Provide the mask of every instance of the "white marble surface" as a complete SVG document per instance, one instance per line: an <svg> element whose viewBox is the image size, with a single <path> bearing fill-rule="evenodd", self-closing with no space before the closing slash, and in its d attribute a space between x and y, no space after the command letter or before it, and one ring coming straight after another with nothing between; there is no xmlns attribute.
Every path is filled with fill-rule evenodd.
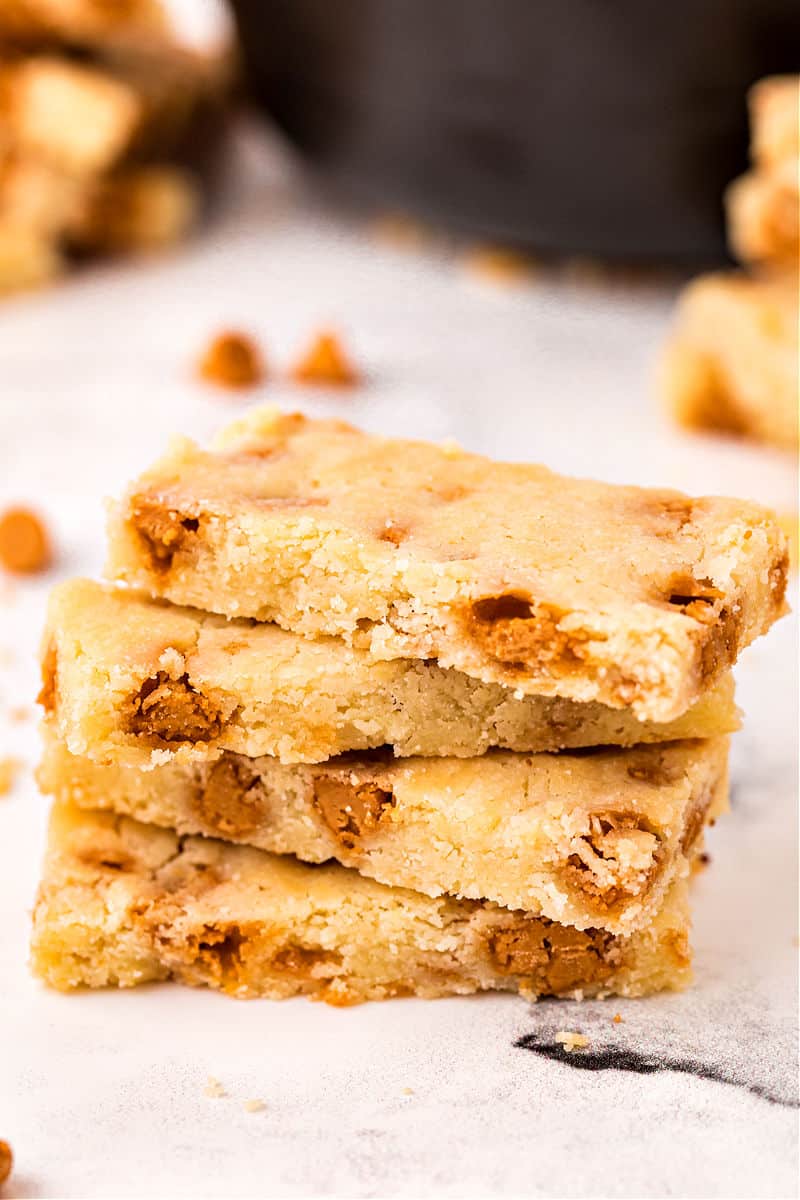
<svg viewBox="0 0 800 1200"><path fill-rule="evenodd" d="M425 1003L406 1000L340 1011L300 1001L247 1004L171 986L65 997L44 991L26 972L26 942L47 811L28 771L0 806L0 1134L14 1145L18 1165L8 1194L17 1197L529 1196L780 1197L796 1195L797 802L797 625L791 617L746 653L737 672L746 722L733 751L733 811L710 835L711 865L695 886L697 982L689 993L637 1002L572 1006L493 997ZM8 709L32 698L36 685L33 661L46 590L56 576L97 571L102 558L102 501L152 458L175 429L203 437L245 405L195 383L190 366L209 333L239 323L263 338L274 376L255 397L319 413L340 413L375 430L460 440L471 448L504 457L539 459L570 473L761 497L787 509L797 505L793 465L780 455L678 433L663 419L652 397L651 369L674 296L668 287L579 286L544 276L528 287L506 290L475 283L445 256L406 254L374 244L355 227L319 213L249 146L248 184L234 205L186 249L158 263L98 270L53 292L9 302L0 309L0 500L34 501L53 523L60 551L58 570L47 580L0 589L0 752L36 759L34 723L11 725ZM279 381L279 371L321 322L340 328L369 377L352 397L301 392ZM560 1027L585 1031L594 1050L629 1050L660 1068L646 1074L617 1069L581 1070L579 1057L558 1061L514 1045L525 1034L547 1047ZM219 1078L229 1098L204 1097L207 1076ZM253 1097L265 1101L262 1113L244 1111Z"/></svg>

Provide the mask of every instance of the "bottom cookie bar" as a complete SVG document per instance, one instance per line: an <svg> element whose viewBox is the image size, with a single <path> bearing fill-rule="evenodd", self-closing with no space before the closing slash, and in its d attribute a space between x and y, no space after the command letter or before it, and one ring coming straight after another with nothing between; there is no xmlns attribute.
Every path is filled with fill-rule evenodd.
<svg viewBox="0 0 800 1200"><path fill-rule="evenodd" d="M48 853L34 915L32 967L51 986L65 990L79 986L122 986L167 979L216 988L238 997L285 997L304 993L337 1005L406 995L431 997L493 989L518 991L525 995L636 996L687 984L689 976L687 885L676 884L650 926L625 938L594 929L582 931L483 901L428 898L409 890L388 888L337 865L309 866L294 859L200 837L184 837L108 813L85 812L58 802L52 812Z"/></svg>

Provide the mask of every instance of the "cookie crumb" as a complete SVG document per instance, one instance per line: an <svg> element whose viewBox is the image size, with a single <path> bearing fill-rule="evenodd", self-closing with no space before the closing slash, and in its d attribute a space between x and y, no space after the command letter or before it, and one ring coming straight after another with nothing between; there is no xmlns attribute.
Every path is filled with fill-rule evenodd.
<svg viewBox="0 0 800 1200"><path fill-rule="evenodd" d="M12 572L22 574L36 573L45 570L53 560L50 538L45 524L37 514L25 507L14 507L6 510L0 517L0 564Z"/></svg>
<svg viewBox="0 0 800 1200"><path fill-rule="evenodd" d="M359 382L359 375L346 354L338 337L332 332L319 332L305 353L291 370L291 378L296 382L309 385L352 386Z"/></svg>
<svg viewBox="0 0 800 1200"><path fill-rule="evenodd" d="M414 1089L405 1086L402 1090L401 1094L405 1096L409 1096L414 1095Z"/></svg>
<svg viewBox="0 0 800 1200"><path fill-rule="evenodd" d="M0 1139L0 1187L5 1183L10 1176L13 1164L13 1154L10 1145L4 1140Z"/></svg>
<svg viewBox="0 0 800 1200"><path fill-rule="evenodd" d="M263 1111L266 1109L266 1105L261 1099L249 1099L244 1102L243 1107L246 1112L251 1113L255 1113Z"/></svg>
<svg viewBox="0 0 800 1200"><path fill-rule="evenodd" d="M0 797L7 795L12 789L17 775L22 765L20 760L10 757L0 758Z"/></svg>
<svg viewBox="0 0 800 1200"><path fill-rule="evenodd" d="M204 1090L204 1095L209 1098L217 1099L226 1097L227 1093L223 1085L215 1078L209 1075Z"/></svg>
<svg viewBox="0 0 800 1200"><path fill-rule="evenodd" d="M199 363L198 373L204 380L229 389L241 389L253 387L262 382L266 375L266 369L260 349L254 340L246 334L236 331L226 331L216 336L208 346Z"/></svg>
<svg viewBox="0 0 800 1200"><path fill-rule="evenodd" d="M587 1037L577 1032L571 1031L560 1031L555 1034L555 1041L561 1044L565 1052L570 1053L574 1051L588 1047L590 1043Z"/></svg>
<svg viewBox="0 0 800 1200"><path fill-rule="evenodd" d="M613 1018L613 1023L618 1024L623 1022L623 1018L620 1013L616 1013Z"/></svg>
<svg viewBox="0 0 800 1200"><path fill-rule="evenodd" d="M16 706L9 709L8 714L9 720L14 723L23 723L31 719L32 715L32 710L24 706Z"/></svg>

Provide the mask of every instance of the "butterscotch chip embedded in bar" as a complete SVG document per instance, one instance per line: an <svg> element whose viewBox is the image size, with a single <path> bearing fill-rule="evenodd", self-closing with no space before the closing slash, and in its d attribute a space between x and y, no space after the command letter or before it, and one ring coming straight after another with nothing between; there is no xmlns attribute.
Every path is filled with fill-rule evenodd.
<svg viewBox="0 0 800 1200"><path fill-rule="evenodd" d="M633 996L684 986L689 980L688 916L684 883L676 885L649 926L625 938L597 929L580 930L487 902L426 897L405 889L391 889L337 865L308 866L288 857L204 838L187 838L119 816L56 805L52 813L48 851L34 917L32 964L36 974L54 988L125 986L166 979L215 988L237 997L286 997L302 993L339 1005L406 995L430 997L495 989L530 995L599 996L615 994Z"/></svg>
<svg viewBox="0 0 800 1200"><path fill-rule="evenodd" d="M679 301L674 332L662 364L662 388L665 399L679 421L685 425L747 436L789 448L798 444L798 295L796 282L789 274L755 278L732 272L703 276L689 285Z"/></svg>
<svg viewBox="0 0 800 1200"><path fill-rule="evenodd" d="M250 756L272 755L286 762L319 762L339 753L384 748L398 756L474 756L494 747L520 751L555 750L602 744L621 745L713 736L739 727L730 674L726 672L684 715L669 723L642 723L628 710L519 693L427 662L400 659L373 661L367 651L330 637L311 640L269 624L237 621L157 602L131 590L76 579L53 589L43 643L41 699L52 729L72 751L102 761L144 766L169 760L212 760L227 750ZM163 553L178 552L182 538L198 532L179 523L157 525L158 510L149 526Z"/></svg>
<svg viewBox="0 0 800 1200"><path fill-rule="evenodd" d="M72 754L50 736L38 778L43 790L83 808L106 809L185 834L205 834L318 863L333 859L385 884L436 896L446 893L473 899L487 899L582 928L596 927L624 934L651 920L673 880L686 876L706 822L725 808L727 797L727 737L576 755L492 753L469 759L438 758L382 761L355 755L314 766L286 766L269 757L252 758L226 753L214 763L166 764L150 770L102 765Z"/></svg>
<svg viewBox="0 0 800 1200"><path fill-rule="evenodd" d="M309 637L339 635L377 660L428 659L486 682L502 683L520 695L541 695L631 709L639 720L670 721L681 715L784 610L787 547L772 514L752 503L563 478L540 466L507 464L429 444L367 435L339 421L313 421L261 408L233 426L209 453L184 438L135 483L111 516L109 574L163 598L232 616L271 621Z"/></svg>

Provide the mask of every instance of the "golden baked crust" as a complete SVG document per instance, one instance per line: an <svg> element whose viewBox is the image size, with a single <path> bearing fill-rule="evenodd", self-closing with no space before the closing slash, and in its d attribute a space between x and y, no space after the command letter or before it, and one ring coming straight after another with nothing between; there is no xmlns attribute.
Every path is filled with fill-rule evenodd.
<svg viewBox="0 0 800 1200"><path fill-rule="evenodd" d="M662 388L666 402L681 423L693 428L708 428L743 435L789 448L798 444L798 285L789 273L768 277L750 277L733 272L700 277L688 286L679 301L674 333L665 355L662 372Z"/></svg>
<svg viewBox="0 0 800 1200"><path fill-rule="evenodd" d="M430 659L484 681L502 683L518 691L630 709L642 720L670 721L683 713L735 659L740 649L768 627L784 609L787 548L778 526L768 511L750 503L564 479L539 466L502 464L446 447L366 435L340 422L317 422L262 409L233 426L210 454L180 439L163 460L136 482L111 517L109 574L178 603L277 623L307 636L340 635L378 660Z"/></svg>
<svg viewBox="0 0 800 1200"><path fill-rule="evenodd" d="M39 781L44 791L84 808L106 809L185 834L214 836L319 863L332 858L382 883L437 896L446 893L473 899L488 899L581 928L595 927L622 934L643 926L652 918L674 878L686 876L705 820L715 818L727 804L727 738L574 755L490 753L475 759L377 759L350 754L317 766L285 766L270 757L250 758L227 753L214 763L168 764L149 770L103 765L70 754L61 743L48 736Z"/></svg>
<svg viewBox="0 0 800 1200"><path fill-rule="evenodd" d="M429 997L491 989L519 991L527 995L637 995L684 986L689 979L688 916L684 883L676 886L649 927L624 938L596 930L580 931L486 902L425 897L404 889L390 889L336 865L310 867L292 859L202 838L185 838L107 813L82 812L67 805L54 806L48 852L34 915L32 966L37 975L54 988L129 986L163 978L213 987L237 997L309 995L339 1005L406 995Z"/></svg>
<svg viewBox="0 0 800 1200"><path fill-rule="evenodd" d="M52 726L73 752L101 760L147 765L176 756L181 760L215 758L224 749L252 756L271 754L286 762L317 762L347 751L389 746L397 756L475 756L494 746L520 751L551 750L597 744L629 744L709 736L734 730L738 724L730 675L726 674L687 713L669 724L641 723L630 711L539 696L525 696L425 661L372 661L367 653L332 637L312 641L273 626L226 619L155 602L132 591L76 579L53 590L44 640L42 701ZM181 533L166 539L164 544L174 546Z"/></svg>

